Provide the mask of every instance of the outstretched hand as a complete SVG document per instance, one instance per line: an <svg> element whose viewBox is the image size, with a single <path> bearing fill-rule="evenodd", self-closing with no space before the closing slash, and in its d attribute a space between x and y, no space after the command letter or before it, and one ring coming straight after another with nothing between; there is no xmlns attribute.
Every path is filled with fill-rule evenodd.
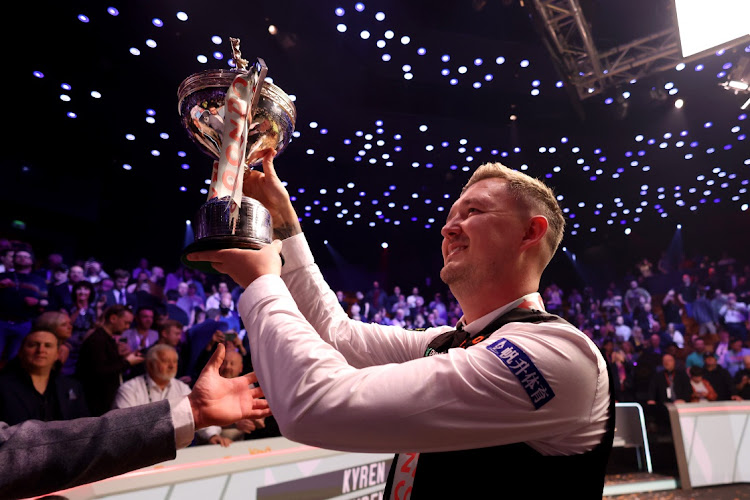
<svg viewBox="0 0 750 500"><path fill-rule="evenodd" d="M198 378L192 391L188 396L194 418L195 428L199 429L214 425L222 426L231 424L242 419L257 419L272 415L267 403L263 396L262 388L249 386L257 381L255 374L251 373L235 378L224 378L219 375L219 368L224 361L225 353L225 347L220 343Z"/></svg>

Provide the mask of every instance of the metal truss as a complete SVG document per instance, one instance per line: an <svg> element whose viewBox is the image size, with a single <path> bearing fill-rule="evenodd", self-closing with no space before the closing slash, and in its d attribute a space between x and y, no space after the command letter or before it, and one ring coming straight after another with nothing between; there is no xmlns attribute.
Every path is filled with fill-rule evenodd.
<svg viewBox="0 0 750 500"><path fill-rule="evenodd" d="M603 52L598 51L578 0L532 0L533 10L539 22L543 25L547 48L563 72L568 84L574 86L579 99L583 100L600 94L608 89L618 87L674 67L681 62L686 63L706 56L709 50L686 58L682 57L679 34L676 21L673 27L613 48ZM727 49L750 41L750 36L726 43L722 48Z"/></svg>

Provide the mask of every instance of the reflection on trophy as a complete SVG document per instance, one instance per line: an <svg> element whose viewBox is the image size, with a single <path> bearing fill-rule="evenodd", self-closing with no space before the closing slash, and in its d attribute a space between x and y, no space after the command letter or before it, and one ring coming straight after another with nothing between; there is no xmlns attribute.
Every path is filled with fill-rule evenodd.
<svg viewBox="0 0 750 500"><path fill-rule="evenodd" d="M209 70L191 75L180 84L178 91L178 110L184 127L203 152L215 159L207 201L200 208L193 223L195 240L184 249L182 259L183 264L205 272L216 272L209 263L189 261L184 256L193 252L226 248L243 248L258 249L272 242L272 223L269 211L256 200L242 195L242 186L245 170L261 163L264 155L271 148L279 155L290 141L296 120L296 109L289 96L272 83L265 81L267 67L260 57L251 67L240 55L238 39L231 38L235 70Z"/></svg>

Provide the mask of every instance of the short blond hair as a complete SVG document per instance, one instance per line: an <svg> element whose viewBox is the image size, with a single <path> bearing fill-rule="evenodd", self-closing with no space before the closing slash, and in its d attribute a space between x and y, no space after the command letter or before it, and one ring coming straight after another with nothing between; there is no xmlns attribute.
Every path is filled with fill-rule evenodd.
<svg viewBox="0 0 750 500"><path fill-rule="evenodd" d="M507 181L508 189L513 198L527 208L537 211L548 220L548 229L545 239L549 250L548 263L557 250L563 237L565 226L565 219L552 189L543 182L537 179L498 163L487 163L480 166L473 174L461 191L461 196L472 185L482 180L493 178L501 179Z"/></svg>

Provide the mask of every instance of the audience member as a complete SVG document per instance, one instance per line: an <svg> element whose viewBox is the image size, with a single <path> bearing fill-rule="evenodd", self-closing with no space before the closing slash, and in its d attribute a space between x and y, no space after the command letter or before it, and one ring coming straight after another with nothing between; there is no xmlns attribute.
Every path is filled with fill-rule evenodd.
<svg viewBox="0 0 750 500"><path fill-rule="evenodd" d="M120 334L126 330L133 320L133 313L125 306L115 305L109 307L104 313L103 324L95 329L84 341L81 347L76 369L76 377L82 384L90 412L95 417L103 414L111 409L117 390L122 382L123 373L132 366L143 362L143 357L139 351L120 350L114 336Z"/></svg>
<svg viewBox="0 0 750 500"><path fill-rule="evenodd" d="M116 304L128 306L134 309L137 307L137 302L136 295L127 291L130 278L128 271L118 268L113 273L114 281L114 285L113 289L106 292L105 296L107 301L105 305L110 306Z"/></svg>
<svg viewBox="0 0 750 500"><path fill-rule="evenodd" d="M707 352L704 357L704 372L703 376L711 385L717 393L717 400L723 401L728 400L738 400L742 399L737 394L737 389L728 371L717 363L716 357L712 352Z"/></svg>
<svg viewBox="0 0 750 500"><path fill-rule="evenodd" d="M716 392L708 380L704 379L704 371L702 367L694 366L689 369L692 391L690 402L701 402L716 401L718 397Z"/></svg>
<svg viewBox="0 0 750 500"><path fill-rule="evenodd" d="M738 396L744 400L750 400L750 355L746 355L743 359L743 368L740 369L735 373L734 380Z"/></svg>
<svg viewBox="0 0 750 500"><path fill-rule="evenodd" d="M705 341L701 338L695 338L693 341L693 351L687 356L686 361L686 366L688 370L693 367L697 367L704 368L706 350Z"/></svg>
<svg viewBox="0 0 750 500"><path fill-rule="evenodd" d="M15 250L13 260L14 270L0 274L0 366L17 355L23 339L31 329L32 319L41 313L47 302L47 285L44 279L33 272L34 257L31 251L24 248Z"/></svg>
<svg viewBox="0 0 750 500"><path fill-rule="evenodd" d="M24 338L18 356L9 362L0 376L0 421L13 425L28 420L39 420L44 421L65 420L88 416L89 414L80 382L59 373L54 367L58 358L58 338L51 332L39 330L30 333Z"/></svg>
<svg viewBox="0 0 750 500"><path fill-rule="evenodd" d="M731 335L740 339L744 342L748 337L748 331L746 325L748 318L748 306L744 303L738 301L735 293L728 293L727 302L719 311L720 316L726 329Z"/></svg>
<svg viewBox="0 0 750 500"><path fill-rule="evenodd" d="M722 366L727 369L731 376L735 376L737 372L744 368L744 358L750 354L750 348L743 347L743 340L739 338L735 338L730 342L730 346L723 357L723 361Z"/></svg>
<svg viewBox="0 0 750 500"><path fill-rule="evenodd" d="M69 359L72 348L70 341L73 330L73 326L70 318L67 312L63 311L48 311L43 313L34 320L32 327L32 331L47 331L52 333L58 338L58 356L56 366L62 373L62 368ZM71 370L69 374L72 375L75 370Z"/></svg>
<svg viewBox="0 0 750 500"><path fill-rule="evenodd" d="M180 297L179 292L175 289L166 290L166 309L167 317L172 320L178 321L183 325L188 326L190 322L190 317L188 313L180 307L179 307L177 303Z"/></svg>
<svg viewBox="0 0 750 500"><path fill-rule="evenodd" d="M135 316L135 325L122 333L122 336L125 340L129 348L133 351L140 351L144 352L159 340L159 332L152 328L154 324L155 316L155 310L149 307L140 307Z"/></svg>
<svg viewBox="0 0 750 500"><path fill-rule="evenodd" d="M127 381L118 388L115 398L113 408L126 408L143 405L156 401L167 400L176 403L191 392L190 386L175 378L178 364L178 355L176 350L171 346L164 344L157 344L147 350L145 361L146 370L144 374ZM206 442L210 444L219 444L225 447L231 444L231 440L224 438L220 435L222 427L216 426L211 426L196 432L200 442Z"/></svg>

